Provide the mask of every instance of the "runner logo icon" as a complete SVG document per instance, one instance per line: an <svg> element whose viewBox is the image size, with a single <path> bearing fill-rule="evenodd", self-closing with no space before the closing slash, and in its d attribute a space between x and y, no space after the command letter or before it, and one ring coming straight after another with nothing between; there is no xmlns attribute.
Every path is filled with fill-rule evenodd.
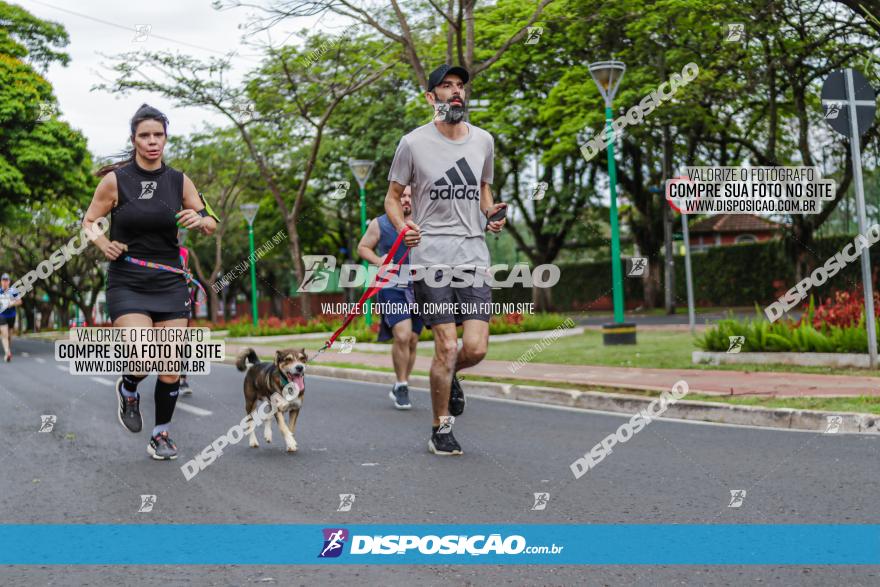
<svg viewBox="0 0 880 587"><path fill-rule="evenodd" d="M51 432L58 418L54 415L41 415L41 424L39 432Z"/></svg>
<svg viewBox="0 0 880 587"><path fill-rule="evenodd" d="M440 416L440 424L437 431L437 434L446 434L451 432L455 420L455 416Z"/></svg>
<svg viewBox="0 0 880 587"><path fill-rule="evenodd" d="M348 539L349 534L348 530L340 528L326 528L322 530L324 537L323 548L319 555L319 558L333 558L338 557L342 554L345 541Z"/></svg>
<svg viewBox="0 0 880 587"><path fill-rule="evenodd" d="M139 506L138 513L148 513L152 511L155 504L157 500L156 495L152 494L140 494L141 500L141 505Z"/></svg>
<svg viewBox="0 0 880 587"><path fill-rule="evenodd" d="M156 191L157 185L156 181L141 181L142 190L138 199L151 199Z"/></svg>
<svg viewBox="0 0 880 587"><path fill-rule="evenodd" d="M460 158L456 164L445 172L445 176L435 181L429 193L429 198L433 200L442 199L442 200L459 199L479 200L479 184L473 172L469 166L465 158Z"/></svg>
<svg viewBox="0 0 880 587"><path fill-rule="evenodd" d="M337 511L342 512L346 512L351 511L353 504L355 500L355 494L339 494L340 502Z"/></svg>
<svg viewBox="0 0 880 587"><path fill-rule="evenodd" d="M535 492L534 495L534 503L531 509L533 511L540 511L545 510L547 505L549 501L549 493L545 492Z"/></svg>
<svg viewBox="0 0 880 587"><path fill-rule="evenodd" d="M319 292L324 290L328 284L330 275L336 267L336 258L329 255L303 255L303 262L305 272L302 284L296 291L300 293L307 292Z"/></svg>

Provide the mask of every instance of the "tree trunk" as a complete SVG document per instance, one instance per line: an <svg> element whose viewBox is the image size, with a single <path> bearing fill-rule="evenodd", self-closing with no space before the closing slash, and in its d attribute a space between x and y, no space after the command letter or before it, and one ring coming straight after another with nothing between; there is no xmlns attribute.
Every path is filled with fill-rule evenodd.
<svg viewBox="0 0 880 587"><path fill-rule="evenodd" d="M644 301L644 308L651 309L659 307L661 303L661 290L660 277L663 269L658 252L647 253L647 268L642 278L643 283Z"/></svg>
<svg viewBox="0 0 880 587"><path fill-rule="evenodd" d="M298 286L301 287L303 283L305 275L305 269L303 264L299 238L295 221L292 217L288 217L286 224L288 229L291 257L294 263L294 267L297 279ZM311 306L311 297L309 293L305 292L298 293L300 299L302 316L306 320L312 319Z"/></svg>
<svg viewBox="0 0 880 587"><path fill-rule="evenodd" d="M45 330L50 328L50 322L52 307L50 303L44 303L39 305L41 313L41 320L39 326L39 330Z"/></svg>
<svg viewBox="0 0 880 587"><path fill-rule="evenodd" d="M552 288L546 288L532 287L532 301L534 304L534 308L535 312L549 312L553 311L552 298Z"/></svg>

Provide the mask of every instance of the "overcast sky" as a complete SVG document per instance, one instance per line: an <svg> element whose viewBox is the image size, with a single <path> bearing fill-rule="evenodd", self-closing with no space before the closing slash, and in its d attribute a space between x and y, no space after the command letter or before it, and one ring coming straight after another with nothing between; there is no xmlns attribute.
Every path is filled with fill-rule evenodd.
<svg viewBox="0 0 880 587"><path fill-rule="evenodd" d="M90 91L91 87L100 82L99 73L104 70L104 78L110 77L103 64L109 64L109 59L101 55L114 55L142 48L179 51L197 57L221 56L228 51L237 50L241 56L233 60L234 75L239 78L259 63L256 48L241 44L242 31L237 27L246 21L251 9L239 8L221 11L213 10L210 0L152 0L148 2L121 2L117 0L12 0L35 16L63 24L71 38L66 50L72 59L67 67L52 65L47 75L60 105L61 118L82 131L88 139L89 150L100 158L118 153L127 145L128 121L141 103L147 102L165 112L170 119L169 133L181 135L201 129L205 123L220 124L225 121L221 116L202 108L179 108L159 95L145 92L119 97L103 91ZM318 17L287 21L271 32L276 42L295 30L313 26ZM145 42L134 42L136 25L150 25L150 35ZM331 20L329 16L319 27L334 30L343 24L324 26Z"/></svg>

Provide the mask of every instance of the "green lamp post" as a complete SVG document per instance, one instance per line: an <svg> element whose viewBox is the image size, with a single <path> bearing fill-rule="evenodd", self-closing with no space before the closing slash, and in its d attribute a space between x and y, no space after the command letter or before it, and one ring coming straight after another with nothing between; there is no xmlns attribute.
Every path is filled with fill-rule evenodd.
<svg viewBox="0 0 880 587"><path fill-rule="evenodd" d="M366 233L367 228L366 209L366 198L365 185L368 178L375 163L370 160L357 160L351 159L349 163L350 168L356 179L359 185L360 205L362 235ZM371 300L367 299L364 308L367 326L372 325ZM363 266L369 276L369 265L367 261L363 261Z"/></svg>
<svg viewBox="0 0 880 587"><path fill-rule="evenodd" d="M250 264L252 309L253 325L258 326L258 307L255 265L256 261L255 256L255 250L253 224L256 215L259 208L259 204L241 204L240 209L248 224L249 245L250 253Z"/></svg>
<svg viewBox="0 0 880 587"><path fill-rule="evenodd" d="M610 195L611 258L612 266L612 288L614 315L614 323L603 325L603 340L606 345L623 344L634 344L636 340L635 324L624 323L623 281L620 254L620 236L617 203L616 180L616 170L614 154L614 140L612 128L613 116L612 103L626 68L621 61L612 60L596 62L589 65L589 71L605 102L606 130L608 138L607 152Z"/></svg>

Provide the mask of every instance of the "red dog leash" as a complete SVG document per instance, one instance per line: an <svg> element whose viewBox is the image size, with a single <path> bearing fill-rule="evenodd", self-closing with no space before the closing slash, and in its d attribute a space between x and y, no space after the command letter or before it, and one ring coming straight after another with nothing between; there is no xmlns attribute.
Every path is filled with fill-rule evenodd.
<svg viewBox="0 0 880 587"><path fill-rule="evenodd" d="M355 307L345 318L342 324L331 336L321 349L319 349L313 360L317 359L317 356L331 347L340 334L348 327L358 313L360 309L368 299L372 297L390 281L390 276L393 272L395 268L390 268L386 273L389 277L386 278L382 270L386 266L390 265L393 258L403 241L405 233L411 229L407 226L402 229L388 253L379 267L374 283L366 290L358 301ZM408 249L401 259L398 265L398 270L403 264L408 254Z"/></svg>

